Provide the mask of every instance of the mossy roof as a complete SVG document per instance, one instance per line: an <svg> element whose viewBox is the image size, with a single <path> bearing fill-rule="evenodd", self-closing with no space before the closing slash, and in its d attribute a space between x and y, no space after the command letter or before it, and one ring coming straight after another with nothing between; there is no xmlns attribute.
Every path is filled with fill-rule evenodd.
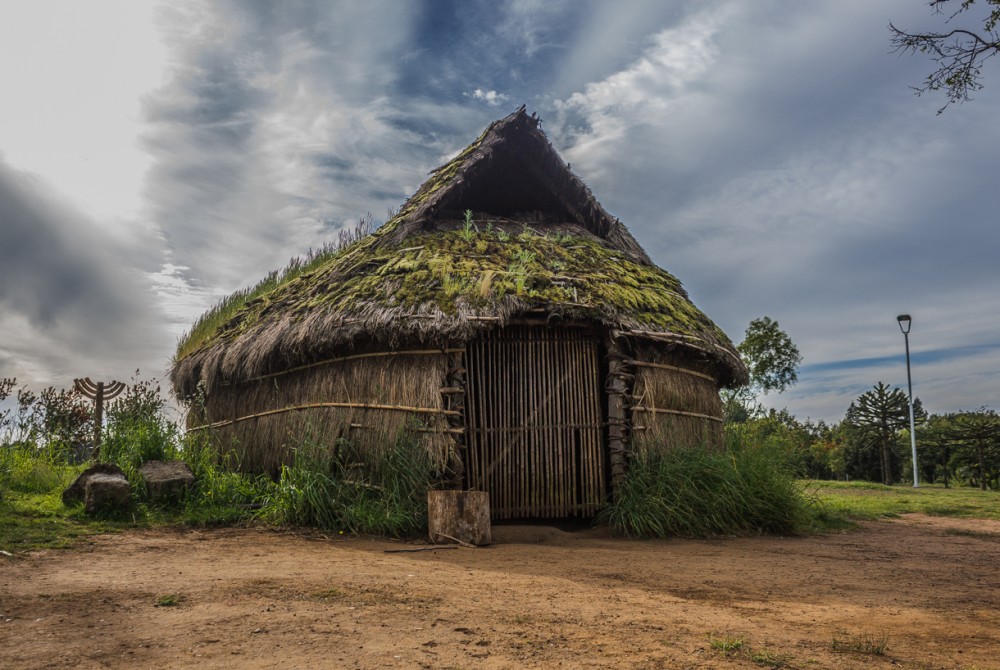
<svg viewBox="0 0 1000 670"><path fill-rule="evenodd" d="M176 393L182 396L192 394L200 381L211 387L222 381L237 381L302 364L363 341L390 347L409 342L439 343L467 339L481 329L496 327L528 313L603 326L625 334L684 347L715 364L721 385L745 384L747 372L729 338L690 301L679 280L653 264L621 223L609 216L561 160L523 109L493 125L468 148L435 173L389 222L376 232L311 268L248 300L229 320L184 346L171 371ZM501 214L477 212L471 225L452 218L462 205L479 205L494 211L518 195L540 222L512 221L516 205ZM524 167L524 153L557 174L541 177ZM505 185L503 175L516 168L524 171ZM571 190L552 194L558 183Z"/></svg>

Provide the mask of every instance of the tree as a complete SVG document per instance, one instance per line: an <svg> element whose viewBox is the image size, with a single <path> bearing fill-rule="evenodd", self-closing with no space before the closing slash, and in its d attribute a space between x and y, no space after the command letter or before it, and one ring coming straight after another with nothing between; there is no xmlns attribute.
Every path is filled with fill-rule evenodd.
<svg viewBox="0 0 1000 670"><path fill-rule="evenodd" d="M963 27L955 27L946 32L912 33L898 28L890 22L891 42L894 52L928 54L937 66L921 86L914 88L918 95L928 91L944 91L948 101L938 111L938 115L954 102L964 102L972 99L972 94L982 89L982 67L985 61L1000 53L1000 33L996 30L1000 20L1000 0L982 0L982 5L977 5L977 0L931 0L927 3L936 13L948 16L946 23L968 18L974 7L985 7L988 13L981 17L982 29L970 29Z"/></svg>
<svg viewBox="0 0 1000 670"><path fill-rule="evenodd" d="M944 487L948 488L951 471L950 467L954 448L954 440L951 433L951 415L932 415L918 430L918 441L921 446L920 468L924 479L932 482L936 480L939 470L943 478Z"/></svg>
<svg viewBox="0 0 1000 670"><path fill-rule="evenodd" d="M890 485L895 481L898 475L900 459L894 449L899 431L909 426L909 402L907 396L897 388L892 388L879 381L871 390L864 393L851 403L845 417L849 436L855 449L854 459L855 473L867 479L871 478L874 463L873 452L878 455L878 470L883 484ZM925 414L919 400L914 399L914 418L923 418Z"/></svg>
<svg viewBox="0 0 1000 670"><path fill-rule="evenodd" d="M746 330L744 340L737 348L750 373L750 385L734 390L724 390L722 397L727 421L741 423L760 411L756 398L771 391L781 393L797 381L797 368L802 359L798 349L787 334L780 327L777 321L765 316L751 321Z"/></svg>
<svg viewBox="0 0 1000 670"><path fill-rule="evenodd" d="M979 486L985 491L991 482L1000 479L1000 417L994 411L983 408L975 412L963 412L951 416L947 431L949 435L958 445L961 459L976 469Z"/></svg>

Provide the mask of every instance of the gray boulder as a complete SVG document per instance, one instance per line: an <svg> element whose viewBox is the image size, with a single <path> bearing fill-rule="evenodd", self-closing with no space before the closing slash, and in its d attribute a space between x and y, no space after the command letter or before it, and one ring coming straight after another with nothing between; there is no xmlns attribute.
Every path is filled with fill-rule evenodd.
<svg viewBox="0 0 1000 670"><path fill-rule="evenodd" d="M141 466L139 472L145 484L149 500L153 502L176 502L182 500L190 486L194 483L195 477L190 467L184 461L149 461Z"/></svg>
<svg viewBox="0 0 1000 670"><path fill-rule="evenodd" d="M91 477L97 474L116 475L125 478L124 472L116 464L110 463L98 463L85 469L63 493L62 497L64 504L68 505L78 502L83 501L85 497L87 483Z"/></svg>
<svg viewBox="0 0 1000 670"><path fill-rule="evenodd" d="M130 504L131 494L131 486L123 474L94 473L86 480L84 500L86 513L93 513L103 510L112 510L126 507Z"/></svg>

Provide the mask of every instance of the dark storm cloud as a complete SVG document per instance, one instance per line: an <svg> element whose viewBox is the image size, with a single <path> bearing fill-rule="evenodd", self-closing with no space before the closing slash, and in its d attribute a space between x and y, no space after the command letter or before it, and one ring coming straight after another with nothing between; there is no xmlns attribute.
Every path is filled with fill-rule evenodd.
<svg viewBox="0 0 1000 670"><path fill-rule="evenodd" d="M67 318L86 328L96 327L104 320L116 321L126 316L136 305L131 287L117 286L113 277L114 257L100 249L106 241L96 227L58 202L35 178L0 163L0 303L7 310L25 315L34 326L41 328L55 327L61 319Z"/></svg>
<svg viewBox="0 0 1000 670"><path fill-rule="evenodd" d="M73 375L91 368L116 370L119 375L153 363L145 352L163 343L157 324L158 312L151 304L141 271L130 264L131 254L85 216L77 212L35 176L11 168L0 160L0 321L4 334L0 347L5 369L2 376L23 375L26 370L47 369L45 382L67 383ZM155 365L161 370L166 361L156 360Z"/></svg>

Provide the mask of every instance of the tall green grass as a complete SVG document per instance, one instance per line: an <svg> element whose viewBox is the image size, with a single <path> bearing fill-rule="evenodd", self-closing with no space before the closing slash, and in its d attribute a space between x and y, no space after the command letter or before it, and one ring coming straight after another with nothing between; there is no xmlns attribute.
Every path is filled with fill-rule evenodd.
<svg viewBox="0 0 1000 670"><path fill-rule="evenodd" d="M630 462L627 478L601 516L616 532L635 537L663 537L676 536L699 537L765 533L784 534L804 532L813 525L816 515L815 503L806 497L780 452L763 446L745 446L730 440L729 446L720 452L690 447L644 451Z"/></svg>
<svg viewBox="0 0 1000 670"><path fill-rule="evenodd" d="M145 462L153 460L173 460L178 458L180 434L178 427L166 418L164 410L165 404L159 388L149 381L135 381L122 396L111 404L108 411L108 424L105 428L98 460L117 464L135 485L139 479L138 470Z"/></svg>
<svg viewBox="0 0 1000 670"><path fill-rule="evenodd" d="M195 477L195 483L184 502L183 519L186 523L201 525L228 525L236 523L255 521L263 508L268 505L275 489L275 482L265 475L240 472L239 463L232 452L221 454L211 442L211 435L201 432L187 434L183 439L178 457L190 466Z"/></svg>
<svg viewBox="0 0 1000 670"><path fill-rule="evenodd" d="M353 533L386 535L400 537L417 535L427 529L427 492L434 484L436 473L425 448L411 431L402 430L380 456L355 454L348 444L342 442L335 451L308 441L298 449L293 465L284 467L264 517L275 523L307 526Z"/></svg>
<svg viewBox="0 0 1000 670"><path fill-rule="evenodd" d="M80 468L62 462L54 453L47 449L39 449L31 445L21 444L0 445L0 497L6 490L29 494L43 493L68 486Z"/></svg>

